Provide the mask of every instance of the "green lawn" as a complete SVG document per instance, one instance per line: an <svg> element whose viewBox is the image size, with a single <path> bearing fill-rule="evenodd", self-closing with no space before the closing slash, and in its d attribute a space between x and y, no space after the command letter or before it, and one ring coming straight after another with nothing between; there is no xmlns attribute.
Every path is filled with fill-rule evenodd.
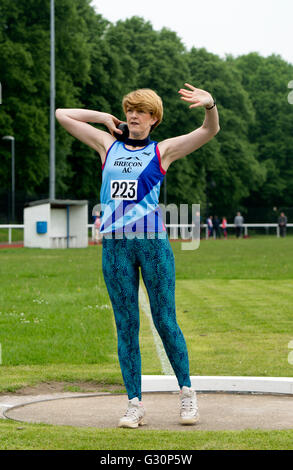
<svg viewBox="0 0 293 470"><path fill-rule="evenodd" d="M11 234L12 234L11 239L12 237L12 242L16 242L23 241L24 232L23 229L12 229ZM6 229L0 228L0 243L8 243L9 237L8 233L8 229Z"/></svg>
<svg viewBox="0 0 293 470"><path fill-rule="evenodd" d="M278 239L273 236L259 239L202 241L199 249L194 251L182 251L180 242L172 242L176 263L176 292L178 321L184 333L189 347L191 375L236 375L291 376L293 368L288 362L288 343L293 337L292 317L293 291L293 239ZM93 246L86 249L65 250L15 249L1 249L0 254L0 278L1 282L0 303L0 342L2 346L2 362L0 382L0 390L5 390L5 381L11 390L13 383L20 386L22 378L15 371L29 380L29 373L24 374L22 366L29 366L34 383L40 370L40 380L58 379L58 373L64 379L84 379L122 382L116 351L116 335L112 312L101 270L101 246ZM147 319L142 315L141 338L144 374L160 374L160 364L157 358L150 327ZM10 379L10 370L14 377Z"/></svg>
<svg viewBox="0 0 293 470"><path fill-rule="evenodd" d="M18 423L4 420L0 420L0 449L29 450L161 450L257 450L292 450L293 431L269 431L255 430L233 431L219 431L215 432L209 431L163 431L114 429L79 428L67 426L56 426L37 424Z"/></svg>
<svg viewBox="0 0 293 470"><path fill-rule="evenodd" d="M185 335L189 351L191 375L292 376L293 366L288 363L288 344L293 338L292 306L293 302L293 238L277 239L274 235L247 239L203 240L196 251L182 251L180 241L172 242L176 263L176 293L178 321ZM2 364L0 368L0 392L13 391L23 386L45 381L90 381L123 384L116 352L116 335L112 312L101 270L101 246L92 246L86 249L66 250L0 249L0 341L2 348ZM248 431L241 433L207 433L195 431L196 441L186 441L187 448L280 448L290 448L293 431L272 432ZM128 436L119 430L112 431L111 439L105 430L65 429L59 434L55 427L24 425L30 448L42 448L39 437L32 440L33 434L46 435L49 448L70 448L61 437L63 431L74 448L89 448L86 443L97 435L104 448L127 449ZM141 336L143 374L161 374L161 369L148 320L142 313L141 318ZM160 433L160 447L148 447L155 439L156 432L142 431L133 448L175 448L178 433L168 433L171 447L165 447L164 433ZM8 448L17 448L17 433L12 423L4 421L0 423L0 432L8 433Z"/></svg>

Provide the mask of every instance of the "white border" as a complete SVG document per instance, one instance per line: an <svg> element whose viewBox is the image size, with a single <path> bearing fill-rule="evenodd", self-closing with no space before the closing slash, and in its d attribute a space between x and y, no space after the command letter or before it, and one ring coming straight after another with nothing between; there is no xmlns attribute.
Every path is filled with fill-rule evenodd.
<svg viewBox="0 0 293 470"><path fill-rule="evenodd" d="M293 377L260 377L230 376L192 376L191 379L192 387L199 392L221 392L235 392L258 393L293 394ZM149 375L142 375L142 392L175 392L179 390L178 382L175 376Z"/></svg>

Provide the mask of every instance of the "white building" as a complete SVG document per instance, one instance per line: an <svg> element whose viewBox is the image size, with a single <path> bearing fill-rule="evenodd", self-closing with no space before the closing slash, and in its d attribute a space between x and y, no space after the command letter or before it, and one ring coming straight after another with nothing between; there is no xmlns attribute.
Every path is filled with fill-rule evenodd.
<svg viewBox="0 0 293 470"><path fill-rule="evenodd" d="M73 200L51 200L48 199L44 200L29 202L24 209L24 247L52 248L83 248L88 246L88 231L87 227L88 221L88 202L84 200L79 201Z"/></svg>

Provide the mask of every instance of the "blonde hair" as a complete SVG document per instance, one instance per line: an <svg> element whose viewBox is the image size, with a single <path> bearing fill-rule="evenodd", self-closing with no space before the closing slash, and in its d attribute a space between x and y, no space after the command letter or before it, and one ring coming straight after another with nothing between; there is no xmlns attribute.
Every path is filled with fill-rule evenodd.
<svg viewBox="0 0 293 470"><path fill-rule="evenodd" d="M124 96L122 103L123 108L125 115L128 108L134 108L145 112L149 112L153 117L157 119L156 123L152 126L151 131L161 123L163 116L163 106L162 99L153 90L144 88L146 89L139 89L131 92Z"/></svg>

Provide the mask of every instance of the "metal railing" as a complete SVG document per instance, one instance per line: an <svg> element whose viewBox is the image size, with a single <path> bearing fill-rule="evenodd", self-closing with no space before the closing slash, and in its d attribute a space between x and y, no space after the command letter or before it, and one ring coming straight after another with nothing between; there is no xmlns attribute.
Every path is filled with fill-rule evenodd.
<svg viewBox="0 0 293 470"><path fill-rule="evenodd" d="M24 229L24 225L22 224L7 224L5 225L0 225L0 229L8 229L8 243L11 244L12 242L12 229Z"/></svg>
<svg viewBox="0 0 293 470"><path fill-rule="evenodd" d="M261 224L251 223L253 224L248 223L247 224L243 224L244 236L248 236L248 230L254 228L266 228L266 232L269 228L275 228L277 237L280 237L280 228L278 224L276 223L265 223ZM171 224L166 224L165 226L170 229L170 228L191 227L194 225L188 224L189 225ZM205 238L208 239L208 228L207 224L202 224L200 229L205 229ZM88 228L91 229L92 236L91 237L93 241L94 239L94 224L88 224ZM227 228L235 230L235 225L233 224L227 224ZM286 228L293 227L293 223L291 224L287 224Z"/></svg>
<svg viewBox="0 0 293 470"><path fill-rule="evenodd" d="M259 228L265 228L267 233L270 227L276 229L276 236L280 238L280 228L278 224L276 223L261 223L263 224L252 223L242 224L242 229L244 232L244 236L247 237L248 235L248 229ZM208 228L207 224L201 225L202 226L200 227L205 229L205 236L207 240L208 238ZM227 224L227 226L225 227L235 230L235 225L233 224ZM287 228L292 227L293 227L293 224L287 224L286 226Z"/></svg>
<svg viewBox="0 0 293 470"><path fill-rule="evenodd" d="M276 236L280 238L280 226L276 223L264 223L260 224L252 223L243 224L242 229L243 227L244 235L247 238L249 229L258 228L265 228L267 232L270 228L274 228L276 231ZM12 229L24 229L24 224L0 224L0 229L8 229L8 243L12 245ZM91 237L94 241L94 224L87 224L87 228L91 230ZM208 239L208 228L207 224L202 224L200 229L205 229L205 238ZM180 228L180 224L176 225L165 224L167 228L172 228L176 227ZM227 224L227 228L231 229L235 229L235 224ZM293 223L291 224L287 224L287 228L293 227ZM193 225L184 225L184 227L190 227Z"/></svg>

